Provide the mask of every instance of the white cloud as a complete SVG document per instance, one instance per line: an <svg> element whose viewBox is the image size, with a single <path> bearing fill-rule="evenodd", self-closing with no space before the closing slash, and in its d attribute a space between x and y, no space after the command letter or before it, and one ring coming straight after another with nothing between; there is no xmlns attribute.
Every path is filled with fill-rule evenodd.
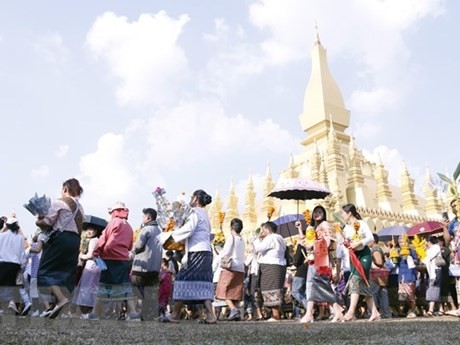
<svg viewBox="0 0 460 345"><path fill-rule="evenodd" d="M65 46L62 38L59 33L51 33L46 36L39 37L33 45L35 50L42 56L44 60L52 64L57 64L66 62L68 58L69 51Z"/></svg>
<svg viewBox="0 0 460 345"><path fill-rule="evenodd" d="M87 36L86 43L95 58L104 61L108 65L110 73L120 81L117 91L117 98L122 105L133 104L160 104L165 101L174 100L174 96L188 72L187 59L183 50L178 44L178 39L185 25L189 20L188 15L182 15L177 19L169 17L166 12L161 11L156 14L141 14L137 21L130 22L126 17L107 12L97 18Z"/></svg>
<svg viewBox="0 0 460 345"><path fill-rule="evenodd" d="M65 157L68 153L69 149L69 146L67 145L62 145L58 147L58 148L55 152L56 157L61 158Z"/></svg>
<svg viewBox="0 0 460 345"><path fill-rule="evenodd" d="M417 194L421 194L425 175L425 170L421 166L414 164L403 157L401 153L397 149L388 147L384 145L378 145L373 151L363 150L364 157L370 161L376 163L382 162L389 175L389 182L394 185L400 185L400 181L402 170L402 165L404 164L410 175L415 181L415 190Z"/></svg>
<svg viewBox="0 0 460 345"><path fill-rule="evenodd" d="M136 184L137 174L134 168L130 164L125 145L125 139L123 135L117 135L110 133L104 135L99 139L96 152L85 155L80 160L80 164L81 182L87 192L85 195L85 203L89 209L104 210L114 202L118 200L124 201L128 198L129 194L135 190Z"/></svg>
<svg viewBox="0 0 460 345"><path fill-rule="evenodd" d="M46 165L41 165L41 166L37 168L32 170L31 173L32 177L38 179L43 179L49 176L50 170L50 168Z"/></svg>
<svg viewBox="0 0 460 345"><path fill-rule="evenodd" d="M254 123L241 115L228 116L218 102L197 101L192 103L184 103L172 109L164 109L155 113L151 119L145 122L134 119L122 134L107 133L100 138L95 151L80 158L80 178L85 190L85 208L104 213L107 206L117 200L121 200L133 205L140 202L136 199L144 198L151 203L151 191L157 186L163 186L167 188L188 188L190 181L183 181L177 186L177 181L168 180L164 174L178 174L194 167L203 162L203 168L212 171L212 160L217 161L225 157L226 161L231 162L233 158L241 160L250 160L262 155L269 157L281 153L288 153L298 146L296 139L270 119ZM253 175L255 185L260 187L259 175ZM138 209L146 206L138 204Z"/></svg>
<svg viewBox="0 0 460 345"><path fill-rule="evenodd" d="M240 114L233 116L227 115L221 105L215 102L198 101L196 102L184 103L172 109L164 109L156 114L150 121L147 127L148 139L151 154L160 164L166 164L170 167L179 167L184 164L197 161L207 160L212 157L229 156L235 155L241 157L262 153L275 153L290 152L294 147L298 147L298 140L292 137L290 133L269 119L255 123ZM191 150L194 144L199 144L200 150L196 153Z"/></svg>
<svg viewBox="0 0 460 345"><path fill-rule="evenodd" d="M382 114L389 108L396 108L404 98L411 85L416 80L411 75L408 64L411 54L406 43L406 35L411 35L409 30L414 30L419 22L426 17L436 17L444 12L445 0L391 0L379 1L357 0L348 1L300 0L287 0L282 2L275 0L258 0L250 6L249 17L254 26L267 34L266 39L260 44L267 57L262 60L277 65L284 65L305 58L305 54L310 51L314 35L314 22L318 22L320 35L324 46L328 48L329 60L337 58L351 58L359 64L355 70L360 80L360 84L351 96L352 111L360 117L367 116L367 112Z"/></svg>

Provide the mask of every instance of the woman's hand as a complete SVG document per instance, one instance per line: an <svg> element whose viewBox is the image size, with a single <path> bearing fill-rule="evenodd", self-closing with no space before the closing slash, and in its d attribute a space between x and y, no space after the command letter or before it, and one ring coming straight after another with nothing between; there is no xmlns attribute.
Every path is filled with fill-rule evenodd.
<svg viewBox="0 0 460 345"><path fill-rule="evenodd" d="M295 227L300 231L302 230L302 225L300 221L298 219L295 223Z"/></svg>
<svg viewBox="0 0 460 345"><path fill-rule="evenodd" d="M262 228L259 234L259 239L262 239L266 237L267 235L267 230L263 228L263 230Z"/></svg>
<svg viewBox="0 0 460 345"><path fill-rule="evenodd" d="M353 250L354 250L359 247L362 246L362 241L355 241L351 242L351 245L350 245Z"/></svg>

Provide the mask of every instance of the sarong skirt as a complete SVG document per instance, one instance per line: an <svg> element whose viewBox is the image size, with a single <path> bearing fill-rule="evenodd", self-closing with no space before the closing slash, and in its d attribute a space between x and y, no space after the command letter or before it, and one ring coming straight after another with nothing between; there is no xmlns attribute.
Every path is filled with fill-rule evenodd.
<svg viewBox="0 0 460 345"><path fill-rule="evenodd" d="M212 265L212 252L208 251L202 251L198 252L189 252L187 265L183 265L177 274L174 282L173 297L174 301L182 301L187 304L200 304L207 300L213 301L214 297L214 291Z"/></svg>

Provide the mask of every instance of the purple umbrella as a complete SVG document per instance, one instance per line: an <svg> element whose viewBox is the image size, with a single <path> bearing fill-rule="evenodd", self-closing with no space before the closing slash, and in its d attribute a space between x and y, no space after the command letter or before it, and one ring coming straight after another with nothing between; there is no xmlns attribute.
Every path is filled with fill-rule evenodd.
<svg viewBox="0 0 460 345"><path fill-rule="evenodd" d="M307 226L305 222L304 216L300 214L290 214L278 218L278 219L274 220L274 222L278 227L278 234L282 236L283 238L292 237L293 235L297 235L298 231L299 230L295 227L295 223L297 220L301 220L300 221L304 230Z"/></svg>

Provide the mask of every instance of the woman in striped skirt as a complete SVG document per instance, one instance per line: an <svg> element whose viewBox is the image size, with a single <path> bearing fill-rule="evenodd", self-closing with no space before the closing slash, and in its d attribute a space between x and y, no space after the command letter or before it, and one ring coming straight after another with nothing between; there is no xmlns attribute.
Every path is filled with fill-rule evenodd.
<svg viewBox="0 0 460 345"><path fill-rule="evenodd" d="M286 247L284 240L277 232L277 225L270 221L261 225L261 230L259 236L253 243L255 252L258 254L260 285L264 302L264 306L270 308L272 312L272 316L268 321L276 321L280 320L280 315L283 298L283 290L286 272L286 261L285 257Z"/></svg>

